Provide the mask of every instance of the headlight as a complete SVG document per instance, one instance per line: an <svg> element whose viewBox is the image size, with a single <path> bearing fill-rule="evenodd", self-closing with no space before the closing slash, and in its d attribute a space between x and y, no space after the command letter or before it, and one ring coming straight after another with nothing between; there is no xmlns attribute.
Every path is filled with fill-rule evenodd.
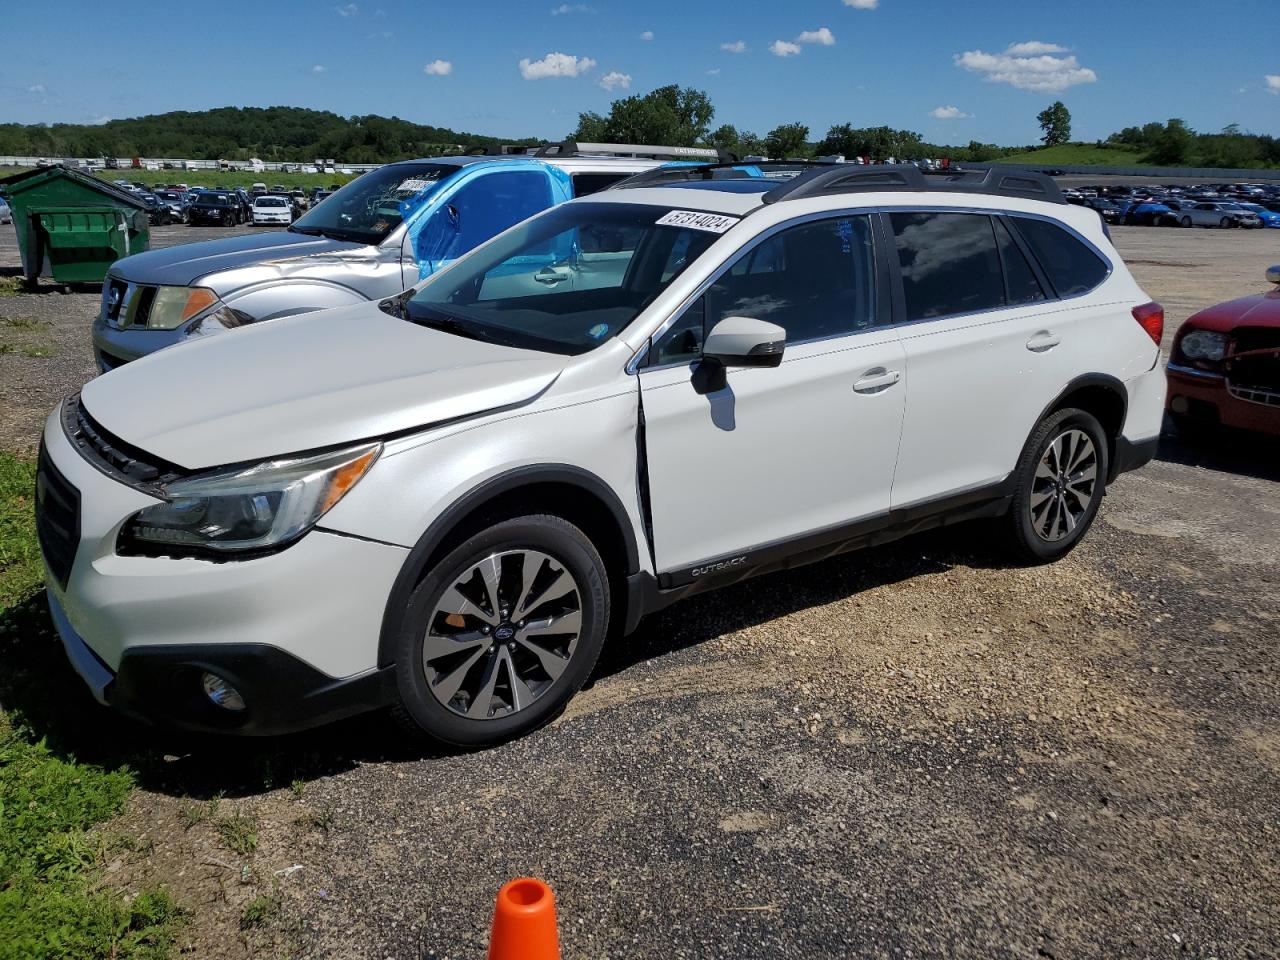
<svg viewBox="0 0 1280 960"><path fill-rule="evenodd" d="M274 460L246 468L222 471L176 481L165 486L161 493L167 502L146 508L130 517L120 535L120 552L170 556L255 553L284 547L305 533L360 480L382 451L379 443L306 457Z"/></svg>
<svg viewBox="0 0 1280 960"><path fill-rule="evenodd" d="M1184 358L1191 360L1220 361L1225 357L1227 338L1224 334L1212 331L1202 330L1194 330L1183 337L1180 342L1179 349Z"/></svg>
<svg viewBox="0 0 1280 960"><path fill-rule="evenodd" d="M194 288L170 286L162 286L157 288L147 319L146 325L149 329L172 330L218 303L218 299L214 291L204 288Z"/></svg>

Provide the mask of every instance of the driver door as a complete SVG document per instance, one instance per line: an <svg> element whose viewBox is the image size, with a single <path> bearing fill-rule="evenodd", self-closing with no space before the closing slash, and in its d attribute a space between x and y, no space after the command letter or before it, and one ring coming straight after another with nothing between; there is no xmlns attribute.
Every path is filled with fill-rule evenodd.
<svg viewBox="0 0 1280 960"><path fill-rule="evenodd" d="M783 541L830 533L831 529L888 512L906 397L904 350L888 316L869 217L846 215L785 228L742 253L651 347L645 366L639 371L656 565L667 584L679 584L722 568L759 563ZM787 333L784 359L778 367L743 367L726 369L722 385L710 376L700 348L707 332L726 316L747 316L783 326Z"/></svg>

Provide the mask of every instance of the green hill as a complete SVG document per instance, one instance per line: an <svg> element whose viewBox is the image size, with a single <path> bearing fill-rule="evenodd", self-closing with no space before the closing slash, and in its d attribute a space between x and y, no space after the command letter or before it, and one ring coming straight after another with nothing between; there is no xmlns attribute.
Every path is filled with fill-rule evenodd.
<svg viewBox="0 0 1280 960"><path fill-rule="evenodd" d="M373 163L440 154L456 147L500 142L499 138L374 115L345 118L331 112L292 107L225 107L199 112L180 111L111 121L98 125L55 124L49 125L0 124L0 155L107 157L140 156L241 160L253 157L274 161L308 161L332 156L348 163Z"/></svg>
<svg viewBox="0 0 1280 960"><path fill-rule="evenodd" d="M999 158L999 162L1013 164L1058 165L1064 166L1073 165L1137 166L1145 165L1141 151L1114 146L1099 146L1091 144L1063 144L1029 151Z"/></svg>

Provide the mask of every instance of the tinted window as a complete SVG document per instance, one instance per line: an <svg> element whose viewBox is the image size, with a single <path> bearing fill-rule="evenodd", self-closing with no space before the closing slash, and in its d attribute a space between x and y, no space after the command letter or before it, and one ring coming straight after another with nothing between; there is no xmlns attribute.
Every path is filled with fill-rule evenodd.
<svg viewBox="0 0 1280 960"><path fill-rule="evenodd" d="M599 191L631 175L627 173L578 173L571 176L572 187L575 197L583 197Z"/></svg>
<svg viewBox="0 0 1280 960"><path fill-rule="evenodd" d="M718 278L705 295L687 309L658 340L648 362L653 365L690 361L699 357L705 333L726 316L743 315L776 323L786 330L788 343L848 334L873 325L876 317L872 246L868 217L851 217L805 224L779 233L745 252ZM677 246L666 269L678 272L685 264Z"/></svg>
<svg viewBox="0 0 1280 960"><path fill-rule="evenodd" d="M990 217L983 214L922 213L895 213L890 216L900 262L907 321L1001 308L1004 304L1004 288L1000 258Z"/></svg>
<svg viewBox="0 0 1280 960"><path fill-rule="evenodd" d="M1017 218L1015 222L1060 297L1072 296L1094 289L1106 276L1109 266L1086 245L1065 230L1049 222L1027 218Z"/></svg>
<svg viewBox="0 0 1280 960"><path fill-rule="evenodd" d="M1004 269L1008 303L1013 306L1045 300L1045 294L1033 270L1004 223L999 220L994 221L1002 265Z"/></svg>

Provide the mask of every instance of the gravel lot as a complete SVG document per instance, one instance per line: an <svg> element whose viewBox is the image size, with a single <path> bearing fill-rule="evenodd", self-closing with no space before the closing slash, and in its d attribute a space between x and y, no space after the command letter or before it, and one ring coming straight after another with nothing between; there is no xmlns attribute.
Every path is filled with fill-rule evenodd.
<svg viewBox="0 0 1280 960"><path fill-rule="evenodd" d="M160 880L194 911L183 944L196 957L481 958L496 887L519 873L545 877L558 892L564 957L1219 957L1275 957L1280 943L1280 545L1280 450L1251 437L1195 449L1168 437L1156 462L1113 486L1094 531L1073 555L1052 567L1018 569L982 549L982 527L962 527L758 580L670 608L606 654L595 679L556 724L522 741L479 753L424 753L375 716L285 740L223 743L148 732L96 711L62 661L35 606L26 633L3 644L10 665L0 702L22 706L57 744L82 756L132 760L144 784L118 828L146 841L111 864L112 881L129 890ZM32 451L47 409L93 374L87 334L99 298L96 291L0 295L0 446ZM1115 241L1141 283L1168 310L1168 334L1195 309L1261 288L1264 268L1280 259L1280 234L1119 227ZM231 812L257 818L258 850L249 858L228 852L214 823ZM242 931L243 906L264 893L280 897L276 918ZM0 228L0 278L17 270L11 228ZM211 232L163 226L152 233L157 245Z"/></svg>

